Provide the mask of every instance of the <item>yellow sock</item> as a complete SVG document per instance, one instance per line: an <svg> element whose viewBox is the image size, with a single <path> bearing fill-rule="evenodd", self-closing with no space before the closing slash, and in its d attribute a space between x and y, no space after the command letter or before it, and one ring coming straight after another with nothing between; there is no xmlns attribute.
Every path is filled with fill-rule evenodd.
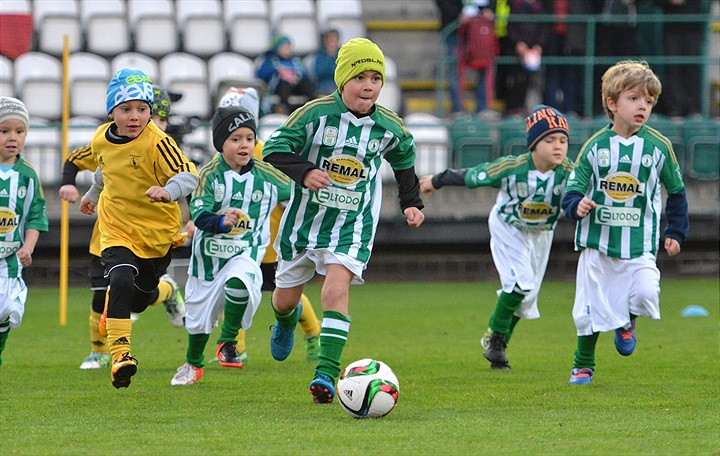
<svg viewBox="0 0 720 456"><path fill-rule="evenodd" d="M305 294L301 294L302 312L299 318L299 323L304 332L306 337L315 337L320 335L320 325L311 303Z"/></svg>
<svg viewBox="0 0 720 456"><path fill-rule="evenodd" d="M132 324L131 320L128 317L127 319L107 318L107 327L108 335L107 339L111 355L114 362L120 359L124 353L130 353L130 340Z"/></svg>
<svg viewBox="0 0 720 456"><path fill-rule="evenodd" d="M98 328L98 324L101 316L101 314L91 310L89 320L90 332L91 350L94 352L106 354L109 353L109 349L107 341L107 338L100 335Z"/></svg>
<svg viewBox="0 0 720 456"><path fill-rule="evenodd" d="M246 334L245 330L241 329L238 331L236 348L238 353L242 353L242 352L246 351Z"/></svg>
<svg viewBox="0 0 720 456"><path fill-rule="evenodd" d="M159 292L157 300L150 305L155 305L159 303L162 303L170 299L172 295L173 289L170 283L166 282L167 281L160 280L158 284L158 290Z"/></svg>

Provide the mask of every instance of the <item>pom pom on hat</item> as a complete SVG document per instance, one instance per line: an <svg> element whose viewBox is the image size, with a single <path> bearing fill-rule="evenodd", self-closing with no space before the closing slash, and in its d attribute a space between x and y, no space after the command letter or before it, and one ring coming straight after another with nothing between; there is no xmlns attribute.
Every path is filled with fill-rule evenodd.
<svg viewBox="0 0 720 456"><path fill-rule="evenodd" d="M222 147L224 143L234 130L240 127L247 127L253 130L254 133L257 134L256 123L254 118L248 110L240 106L219 107L212 118L212 129L213 145L218 152L222 152Z"/></svg>
<svg viewBox="0 0 720 456"><path fill-rule="evenodd" d="M334 75L335 82L340 92L348 81L357 75L365 71L375 71L380 73L384 84L385 72L385 60L384 55L378 46L371 41L365 38L354 38L346 43L340 48L336 62L336 69Z"/></svg>
<svg viewBox="0 0 720 456"><path fill-rule="evenodd" d="M24 123L26 129L28 128L29 122L29 115L26 106L21 100L11 97L0 97L0 123L13 119L18 120Z"/></svg>
<svg viewBox="0 0 720 456"><path fill-rule="evenodd" d="M135 100L146 101L152 108L154 100L152 79L140 70L123 68L118 71L112 78L108 86L106 100L106 110L109 115L115 107L124 102Z"/></svg>
<svg viewBox="0 0 720 456"><path fill-rule="evenodd" d="M562 133L569 137L569 126L566 118L558 111L554 108L544 105L538 105L533 110L531 114L526 118L527 138L527 147L530 151L534 150L537 144L545 137L554 133Z"/></svg>
<svg viewBox="0 0 720 456"><path fill-rule="evenodd" d="M251 87L245 88L230 87L218 102L218 107L239 106L243 107L251 113L255 119L259 118L260 98L256 89Z"/></svg>

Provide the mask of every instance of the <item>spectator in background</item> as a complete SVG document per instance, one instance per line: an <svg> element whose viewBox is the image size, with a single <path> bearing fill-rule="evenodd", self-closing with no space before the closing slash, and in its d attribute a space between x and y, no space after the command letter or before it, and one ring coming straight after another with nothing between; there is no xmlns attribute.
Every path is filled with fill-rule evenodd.
<svg viewBox="0 0 720 456"><path fill-rule="evenodd" d="M506 107L509 114L516 115L524 115L537 105L541 104L544 85L544 79L542 63L542 56L545 49L547 49L552 31L552 24L545 22L509 22L508 27L508 35L520 62L508 76L511 80L512 89L507 93ZM550 14L551 8L539 0L513 0L509 2L512 15Z"/></svg>
<svg viewBox="0 0 720 456"><path fill-rule="evenodd" d="M444 32L448 26L455 28L469 19L481 13L493 17L494 0L474 0L470 1L456 0L435 0L440 12L441 20L441 28ZM466 110L461 91L457 65L458 39L457 30L452 30L445 38L447 79L450 90L452 110L454 114L462 113ZM479 113L487 108L485 101L485 87L482 83L483 78L479 76L477 99L483 101L476 106ZM455 25L451 25L455 21L459 21Z"/></svg>
<svg viewBox="0 0 720 456"><path fill-rule="evenodd" d="M664 76L664 100L661 101L659 110L670 116L685 116L700 113L700 67L696 65L666 65ZM663 26L663 52L665 56L700 56L703 39L703 29L706 24L702 22L695 22L683 21L681 22L666 22ZM662 7L662 15L685 14L700 14L707 13L709 2L702 0L655 0L656 4Z"/></svg>
<svg viewBox="0 0 720 456"><path fill-rule="evenodd" d="M552 0L552 12L558 17L558 21L553 26L553 32L550 37L550 44L545 54L552 56L572 57L586 55L586 26L580 23L562 21L565 17L575 15L592 13L587 2L566 0ZM583 91L584 71L582 65L548 65L546 72L545 95L546 104L557 107L560 111L569 115L583 115Z"/></svg>
<svg viewBox="0 0 720 456"><path fill-rule="evenodd" d="M334 75L338 53L340 47L339 40L339 32L335 29L330 29L321 34L322 47L314 54L313 65L313 72L315 80L315 96L318 97L330 94L337 89L334 79Z"/></svg>
<svg viewBox="0 0 720 456"><path fill-rule="evenodd" d="M285 35L279 35L274 38L272 48L267 53L257 69L256 76L267 83L269 96L265 102L270 104L263 107L265 112L274 112L288 114L302 105L313 97L313 85L307 71L300 58L294 55L289 37Z"/></svg>

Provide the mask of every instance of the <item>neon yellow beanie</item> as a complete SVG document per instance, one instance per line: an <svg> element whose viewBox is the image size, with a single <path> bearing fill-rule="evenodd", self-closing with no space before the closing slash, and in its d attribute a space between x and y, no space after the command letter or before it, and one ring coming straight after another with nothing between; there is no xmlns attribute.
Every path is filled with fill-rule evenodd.
<svg viewBox="0 0 720 456"><path fill-rule="evenodd" d="M334 75L335 82L340 92L342 92L344 85L351 79L357 75L365 71L376 71L381 74L384 84L385 70L385 61L383 53L377 45L371 41L365 38L354 38L346 43L340 48L336 62L336 69Z"/></svg>

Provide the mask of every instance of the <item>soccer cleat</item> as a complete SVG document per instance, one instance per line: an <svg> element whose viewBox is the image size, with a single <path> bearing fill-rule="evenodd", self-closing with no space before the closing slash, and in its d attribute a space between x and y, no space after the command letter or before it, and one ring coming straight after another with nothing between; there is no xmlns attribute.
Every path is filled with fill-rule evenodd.
<svg viewBox="0 0 720 456"><path fill-rule="evenodd" d="M319 340L318 336L313 336L307 337L306 335L305 340L305 347L307 352L306 359L309 361L314 361L318 359L320 350L319 345Z"/></svg>
<svg viewBox="0 0 720 456"><path fill-rule="evenodd" d="M491 364L491 369L500 370L507 370L511 368L508 362L505 352L506 345L505 340L505 336L499 333L495 333L489 327L481 341L481 345L484 349L483 355Z"/></svg>
<svg viewBox="0 0 720 456"><path fill-rule="evenodd" d="M111 381L113 386L118 389L122 387L127 388L131 381L131 377L137 373L137 360L131 356L129 352L128 353L124 353L120 359L112 363L111 374Z"/></svg>
<svg viewBox="0 0 720 456"><path fill-rule="evenodd" d="M310 391L313 397L313 402L320 404L328 404L332 403L335 395L334 383L331 377L316 371L314 379L310 384Z"/></svg>
<svg viewBox="0 0 720 456"><path fill-rule="evenodd" d="M219 364L224 367L241 368L243 367L243 361L241 357L237 352L236 345L231 342L223 342L225 343L219 344L216 352L216 356L219 361Z"/></svg>
<svg viewBox="0 0 720 456"><path fill-rule="evenodd" d="M172 292L170 298L164 302L165 312L168 319L174 327L179 328L184 326L184 318L186 313L186 309L184 303L184 299L176 282L172 277L166 274L159 279L170 284L172 288Z"/></svg>
<svg viewBox="0 0 720 456"><path fill-rule="evenodd" d="M196 382L201 379L204 373L204 369L193 366L186 362L178 368L176 373L171 380L171 385L175 386L180 385L190 385Z"/></svg>
<svg viewBox="0 0 720 456"><path fill-rule="evenodd" d="M239 354L238 352L238 357L243 364L244 366L247 362L248 358L247 352L240 352ZM217 356L211 359L210 359L208 363L211 364L218 364L220 360L219 360Z"/></svg>
<svg viewBox="0 0 720 456"><path fill-rule="evenodd" d="M635 328L635 324L632 320L628 329L622 327L615 330L614 344L618 353L623 356L629 356L634 352L636 345L636 339L634 330Z"/></svg>
<svg viewBox="0 0 720 456"><path fill-rule="evenodd" d="M80 366L80 370L87 370L107 368L110 364L111 360L111 355L103 353L95 352L91 352L90 355L83 360Z"/></svg>
<svg viewBox="0 0 720 456"><path fill-rule="evenodd" d="M587 368L572 368L570 377L569 384L574 385L584 385L591 384L592 380L592 377L594 373L593 369Z"/></svg>
<svg viewBox="0 0 720 456"><path fill-rule="evenodd" d="M270 327L272 331L271 342L271 353L274 359L278 361L283 361L289 356L292 351L294 343L294 328L286 330L281 328L277 322Z"/></svg>

